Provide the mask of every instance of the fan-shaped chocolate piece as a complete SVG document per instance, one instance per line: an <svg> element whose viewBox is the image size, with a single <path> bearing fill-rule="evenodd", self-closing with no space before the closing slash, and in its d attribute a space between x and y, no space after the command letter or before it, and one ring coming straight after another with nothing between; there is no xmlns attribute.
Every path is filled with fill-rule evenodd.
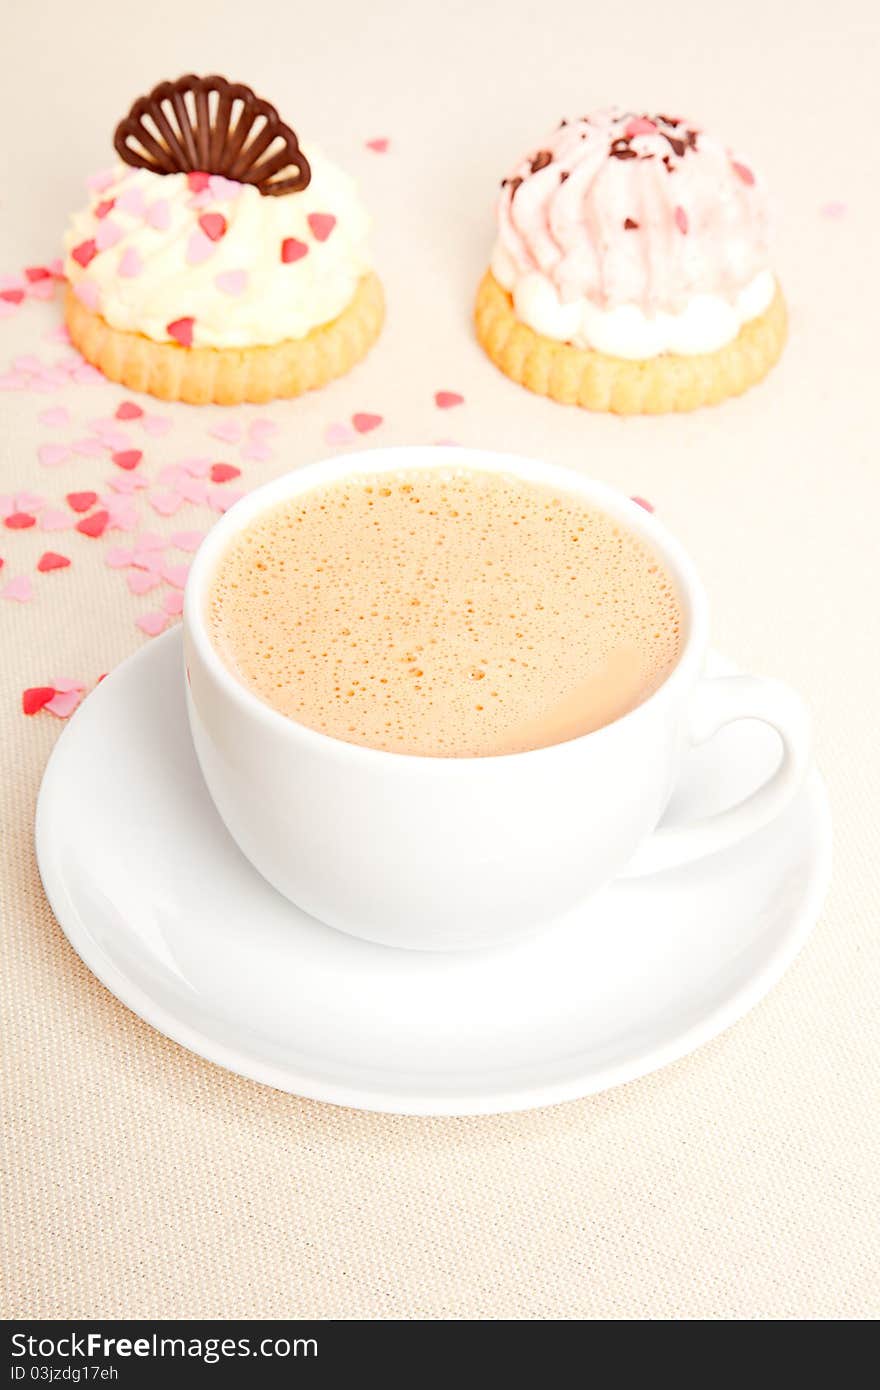
<svg viewBox="0 0 880 1390"><path fill-rule="evenodd" d="M231 83L222 77L185 75L174 82L161 82L146 96L139 98L115 131L114 146L123 162L159 174L204 172L255 185L263 195L277 196L304 190L311 180L311 171L293 130L282 122L275 108L244 85Z"/></svg>

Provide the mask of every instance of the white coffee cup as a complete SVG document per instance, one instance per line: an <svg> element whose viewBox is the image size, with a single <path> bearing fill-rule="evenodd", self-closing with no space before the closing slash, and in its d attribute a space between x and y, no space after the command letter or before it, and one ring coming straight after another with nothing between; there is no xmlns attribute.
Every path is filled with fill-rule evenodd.
<svg viewBox="0 0 880 1390"><path fill-rule="evenodd" d="M313 916L350 934L390 946L435 950L482 947L515 938L551 922L617 876L657 871L727 847L775 818L797 792L808 764L810 740L807 715L798 696L776 681L749 676L710 679L703 676L708 641L707 602L700 582L684 550L655 517L623 495L567 469L509 456L462 448L416 447L365 452L308 465L252 492L231 508L212 530L196 555L187 585L183 620L189 719L198 760L215 805L240 850L275 888ZM213 647L205 619L208 590L219 559L232 537L264 510L292 496L357 474L440 467L504 473L583 497L650 542L678 584L686 633L679 662L658 691L611 725L561 744L520 753L478 758L408 756L343 742L294 722L261 701L232 674ZM768 782L738 805L691 826L656 829L674 788L684 752L734 720L760 719L778 730L784 751L780 765Z"/></svg>

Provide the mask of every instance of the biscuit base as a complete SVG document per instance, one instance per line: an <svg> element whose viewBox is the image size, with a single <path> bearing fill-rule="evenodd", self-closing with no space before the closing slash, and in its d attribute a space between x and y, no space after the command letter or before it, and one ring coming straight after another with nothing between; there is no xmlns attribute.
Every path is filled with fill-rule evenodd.
<svg viewBox="0 0 880 1390"><path fill-rule="evenodd" d="M516 317L511 296L498 284L491 271L487 271L478 290L475 311L477 339L496 366L519 385L564 404L577 405L585 409L627 415L690 411L738 395L761 380L780 357L787 335L787 311L780 287L766 312L744 324L736 338L714 353L685 355L667 353L641 361L615 357L542 336Z"/></svg>
<svg viewBox="0 0 880 1390"><path fill-rule="evenodd" d="M317 388L342 375L363 358L378 336L384 319L384 296L380 280L371 272L361 279L352 301L334 321L316 328L303 338L247 348L186 348L175 343L159 343L139 333L111 327L101 316L85 307L68 286L64 316L72 341L85 358L111 380L166 401L230 405L292 397Z"/></svg>

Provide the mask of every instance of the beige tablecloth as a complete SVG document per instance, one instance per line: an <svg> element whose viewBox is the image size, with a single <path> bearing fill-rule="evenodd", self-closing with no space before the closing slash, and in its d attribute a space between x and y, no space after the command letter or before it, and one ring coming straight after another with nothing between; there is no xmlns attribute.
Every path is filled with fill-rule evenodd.
<svg viewBox="0 0 880 1390"><path fill-rule="evenodd" d="M88 172L108 162L112 126L146 85L191 68L243 78L277 101L287 119L357 174L376 217L376 255L389 295L388 331L364 368L316 397L235 416L271 418L282 427L267 456L210 435L223 412L147 407L173 424L166 436L131 425L154 490L160 469L187 454L230 459L248 486L329 450L324 435L360 410L383 415L384 424L358 444L453 439L543 455L650 498L697 559L713 602L715 644L746 667L787 678L809 698L836 823L836 875L826 911L802 956L772 995L738 1026L686 1061L613 1093L537 1113L482 1119L415 1120L358 1114L272 1092L200 1060L144 1025L98 985L69 948L42 895L32 848L32 815L42 768L63 723L49 711L24 717L20 692L67 678L89 685L147 639L134 619L158 611L173 584L136 597L106 555L128 535L0 529L0 589L26 575L0 603L4 1078L2 1254L8 1316L172 1316L866 1318L878 1309L878 966L877 511L877 193L872 171L877 30L870 4L741 5L528 3L354 4L225 6L157 0L149 12L92 0L87 10L53 1L8 11L4 25L0 272L49 259ZM471 337L469 302L488 250L494 189L513 158L564 114L612 100L688 111L729 136L766 174L776 192L778 268L791 304L792 340L779 370L747 398L688 418L622 421L564 410L519 391L486 362ZM107 454L40 463L39 445L90 436L89 420L109 417L125 394L104 383L0 392L2 493L38 492L23 502L51 521L69 490L106 490ZM57 304L27 301L0 321L0 374L22 354L50 363L65 351L45 336L58 321ZM164 519L139 494L141 525L160 532L205 527L213 513L201 504ZM441 388L463 393L466 404L442 414L432 400ZM66 570L34 570L46 548L72 559ZM37 418L55 406L71 412L66 426ZM381 136L392 142L384 155L364 146Z"/></svg>

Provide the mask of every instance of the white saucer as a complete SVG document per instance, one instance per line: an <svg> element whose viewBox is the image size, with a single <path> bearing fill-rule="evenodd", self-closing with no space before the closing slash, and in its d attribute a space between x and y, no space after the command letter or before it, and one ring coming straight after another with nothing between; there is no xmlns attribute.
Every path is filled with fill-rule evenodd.
<svg viewBox="0 0 880 1390"><path fill-rule="evenodd" d="M688 1053L739 1019L776 983L801 947L819 913L830 873L830 824L824 788L815 770L795 805L778 822L733 850L659 876L615 884L550 932L503 949L442 955L393 950L347 937L307 917L272 890L240 854L213 809L194 758L184 709L180 631L176 628L122 664L90 695L61 737L44 776L37 813L36 842L43 883L60 924L80 957L117 997L156 1028L203 1057L274 1087L351 1107L414 1114L472 1114L516 1110L576 1098L636 1078ZM766 776L778 757L773 734L758 724L739 724L690 758L668 817L682 820L730 804Z"/></svg>

